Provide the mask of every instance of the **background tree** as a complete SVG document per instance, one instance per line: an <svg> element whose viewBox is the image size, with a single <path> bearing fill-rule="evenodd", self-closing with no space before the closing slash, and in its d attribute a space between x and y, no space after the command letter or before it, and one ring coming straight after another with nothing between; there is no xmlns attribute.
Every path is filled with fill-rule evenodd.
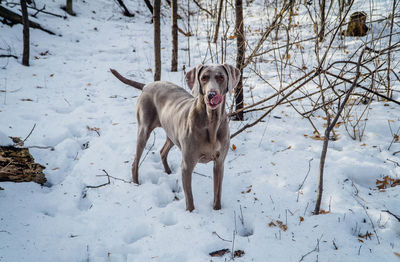
<svg viewBox="0 0 400 262"><path fill-rule="evenodd" d="M171 69L172 73L177 71L178 59L178 34L177 15L177 10L178 6L177 4L177 0L172 0L171 5L171 9L172 31L172 54L171 65Z"/></svg>
<svg viewBox="0 0 400 262"><path fill-rule="evenodd" d="M235 26L235 31L237 38L237 50L236 63L236 67L240 70L241 74L239 82L234 92L235 96L235 107L236 111L242 109L244 104L243 99L243 71L245 55L245 40L244 35L243 12L243 5L242 0L235 0L236 21ZM236 115L235 120L243 120L243 111L241 111Z"/></svg>
<svg viewBox="0 0 400 262"><path fill-rule="evenodd" d="M325 29L326 17L325 12L326 4L326 0L320 0L320 4L319 2L320 8L320 26L319 37L319 41L323 41L325 36Z"/></svg>
<svg viewBox="0 0 400 262"><path fill-rule="evenodd" d="M217 20L215 32L213 39L213 43L217 43L218 36L219 32L220 23L221 19L223 6L223 1L225 0L219 0L219 6Z"/></svg>
<svg viewBox="0 0 400 262"><path fill-rule="evenodd" d="M23 53L22 64L25 66L29 66L29 55L30 51L29 40L29 23L27 7L27 1L31 2L29 1L31 0L22 0L20 1L21 5L22 14L23 34Z"/></svg>
<svg viewBox="0 0 400 262"><path fill-rule="evenodd" d="M68 14L73 15L74 15L73 10L73 5L72 0L66 0L66 5L65 10Z"/></svg>
<svg viewBox="0 0 400 262"><path fill-rule="evenodd" d="M153 16L154 36L154 81L159 81L161 78L161 50L160 29L160 10L161 0L154 0L153 5Z"/></svg>

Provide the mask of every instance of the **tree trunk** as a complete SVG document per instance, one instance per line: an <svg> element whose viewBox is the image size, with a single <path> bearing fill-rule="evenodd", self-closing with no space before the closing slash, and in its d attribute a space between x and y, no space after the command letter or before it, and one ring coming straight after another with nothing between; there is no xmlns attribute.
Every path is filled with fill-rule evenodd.
<svg viewBox="0 0 400 262"><path fill-rule="evenodd" d="M219 31L220 24L222 13L223 5L223 1L225 0L219 0L219 6L217 20L215 32L213 40L213 43L217 43Z"/></svg>
<svg viewBox="0 0 400 262"><path fill-rule="evenodd" d="M65 9L68 14L73 15L74 15L73 11L73 7L72 0L66 0L66 9Z"/></svg>
<svg viewBox="0 0 400 262"><path fill-rule="evenodd" d="M178 35L177 16L177 0L172 0L171 9L172 19L172 54L171 65L171 69L172 73L177 71L178 63Z"/></svg>
<svg viewBox="0 0 400 262"><path fill-rule="evenodd" d="M325 14L326 0L320 0L320 10L321 16L320 27L320 31L318 37L319 35L319 41L323 41L325 37L325 30L326 16Z"/></svg>
<svg viewBox="0 0 400 262"><path fill-rule="evenodd" d="M391 89L390 81L391 63L391 48L389 48L388 51L388 55L387 64L388 62L387 71L387 89L386 96L390 98L394 97L393 96L393 92ZM396 4L397 4L396 0L393 0L393 4L391 16L390 27L390 33L389 38L388 47L390 47L392 43L393 29L395 12L396 8Z"/></svg>
<svg viewBox="0 0 400 262"><path fill-rule="evenodd" d="M154 0L153 5L153 15L154 35L154 81L159 81L161 78L161 50L160 29L160 5L161 0Z"/></svg>
<svg viewBox="0 0 400 262"><path fill-rule="evenodd" d="M236 103L235 111L240 110L243 106L243 66L245 55L245 39L244 34L243 11L243 5L242 0L236 0L235 3L236 17L236 21L235 28L237 39L237 48L236 67L240 70L241 74L239 82L234 92L235 96L235 105ZM237 114L235 120L243 120L243 110Z"/></svg>
<svg viewBox="0 0 400 262"><path fill-rule="evenodd" d="M29 66L29 55L30 51L29 40L29 21L28 16L27 5L26 0L22 0L20 1L21 5L22 14L23 34L23 53L22 64L25 66Z"/></svg>

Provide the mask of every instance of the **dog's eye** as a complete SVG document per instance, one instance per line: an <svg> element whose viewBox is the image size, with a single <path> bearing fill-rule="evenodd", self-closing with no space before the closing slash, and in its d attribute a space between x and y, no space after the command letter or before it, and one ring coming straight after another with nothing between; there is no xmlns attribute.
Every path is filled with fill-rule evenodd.
<svg viewBox="0 0 400 262"><path fill-rule="evenodd" d="M209 76L207 75L203 75L201 78L202 81L208 81L209 80Z"/></svg>
<svg viewBox="0 0 400 262"><path fill-rule="evenodd" d="M224 81L224 77L222 75L218 75L215 77L217 82L223 82Z"/></svg>

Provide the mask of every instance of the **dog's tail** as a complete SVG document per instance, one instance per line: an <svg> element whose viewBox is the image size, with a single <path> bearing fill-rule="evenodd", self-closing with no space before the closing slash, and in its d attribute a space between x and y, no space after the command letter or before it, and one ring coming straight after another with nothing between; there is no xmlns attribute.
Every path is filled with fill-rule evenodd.
<svg viewBox="0 0 400 262"><path fill-rule="evenodd" d="M145 84L128 79L119 74L116 70L110 68L111 73L118 79L122 82L126 84L134 87L140 90L142 90L145 85Z"/></svg>

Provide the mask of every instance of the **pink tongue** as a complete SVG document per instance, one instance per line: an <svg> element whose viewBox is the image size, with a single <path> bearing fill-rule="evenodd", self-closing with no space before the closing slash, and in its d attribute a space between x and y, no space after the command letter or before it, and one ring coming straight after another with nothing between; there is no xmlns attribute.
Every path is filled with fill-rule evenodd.
<svg viewBox="0 0 400 262"><path fill-rule="evenodd" d="M210 104L214 106L220 104L223 100L223 99L222 95L218 94L216 95L210 100Z"/></svg>

